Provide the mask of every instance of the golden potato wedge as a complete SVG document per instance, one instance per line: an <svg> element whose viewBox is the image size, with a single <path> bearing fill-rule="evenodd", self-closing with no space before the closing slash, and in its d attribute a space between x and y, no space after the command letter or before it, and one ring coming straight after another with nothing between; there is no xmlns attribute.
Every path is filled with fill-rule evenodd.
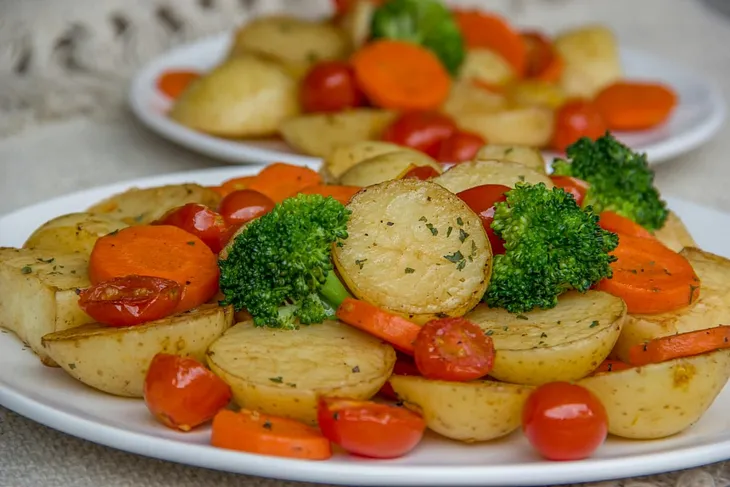
<svg viewBox="0 0 730 487"><path fill-rule="evenodd" d="M380 155L395 152L406 152L420 155L424 154L404 146L382 141L361 141L335 148L325 160L320 171L328 181L337 182L342 175L348 170L360 162Z"/></svg>
<svg viewBox="0 0 730 487"><path fill-rule="evenodd" d="M338 25L346 35L353 50L359 48L370 38L371 24L373 16L377 7L376 3L370 0L356 0L350 3L348 9L337 22Z"/></svg>
<svg viewBox="0 0 730 487"><path fill-rule="evenodd" d="M286 330L254 326L252 322L238 323L212 344L207 354L207 361L212 371L230 385L235 400L239 406L312 423L316 422L317 399L321 395L342 396L357 399L367 399L373 396L387 380L392 371L396 356L391 346L367 334L337 321L327 321L321 324L303 325L297 330Z"/></svg>
<svg viewBox="0 0 730 487"><path fill-rule="evenodd" d="M441 111L458 121L463 116L497 112L506 108L507 101L505 96L477 86L472 81L458 81L453 84L448 97L441 108Z"/></svg>
<svg viewBox="0 0 730 487"><path fill-rule="evenodd" d="M544 183L548 188L552 188L553 184L549 177L543 172L541 173L520 163L500 160L476 160L455 165L432 181L444 187L450 191L456 193L478 186L488 184L498 184L513 187L519 182L526 182L532 184Z"/></svg>
<svg viewBox="0 0 730 487"><path fill-rule="evenodd" d="M106 215L80 212L63 215L48 221L35 230L22 246L26 248L32 248L63 252L79 252L86 255L90 254L96 241L100 237L129 226L121 221Z"/></svg>
<svg viewBox="0 0 730 487"><path fill-rule="evenodd" d="M695 248L686 248L679 253L687 258L701 281L700 296L693 304L685 308L671 312L652 315L631 315L630 314L611 355L624 361L628 361L629 349L633 346L659 337L709 328L730 322L730 289L728 285L728 276L730 276L730 260Z"/></svg>
<svg viewBox="0 0 730 487"><path fill-rule="evenodd" d="M493 112L458 113L453 116L460 129L474 132L480 135L490 143L499 144L532 146L537 147L544 147L550 142L554 127L554 115L551 109L533 106L534 107L515 107Z"/></svg>
<svg viewBox="0 0 730 487"><path fill-rule="evenodd" d="M278 63L251 55L235 57L218 66L191 84L175 102L169 114L170 118L180 124L195 130L223 137L262 137L275 135L281 123L299 113L298 88L297 82Z"/></svg>
<svg viewBox="0 0 730 487"><path fill-rule="evenodd" d="M668 217L663 227L654 233L655 237L666 246L678 253L683 249L689 247L697 247L696 243L684 224L675 212L669 211Z"/></svg>
<svg viewBox="0 0 730 487"><path fill-rule="evenodd" d="M459 80L484 83L489 86L500 86L505 85L513 80L517 76L511 64L504 59L499 53L487 48L473 48L468 50L463 63L459 71Z"/></svg>
<svg viewBox="0 0 730 487"><path fill-rule="evenodd" d="M222 197L211 189L197 184L188 183L184 184L169 185L147 188L133 188L110 197L90 207L86 212L96 215L104 215L121 221L129 225L141 225L148 224L158 219L171 209L190 203L199 203L216 209Z"/></svg>
<svg viewBox="0 0 730 487"><path fill-rule="evenodd" d="M54 362L48 355L41 342L42 337L51 332L64 330L82 325L93 321L78 305L78 290L91 286L88 277L88 256L81 253L65 253L41 249L28 249L0 248L0 326L13 332L34 351L45 365L54 366Z"/></svg>
<svg viewBox="0 0 730 487"><path fill-rule="evenodd" d="M697 422L712 404L730 377L730 350L724 349L700 355L618 371L597 374L577 382L592 392L600 399L607 412L609 433L620 437L644 440L662 438L679 433Z"/></svg>
<svg viewBox="0 0 730 487"><path fill-rule="evenodd" d="M525 80L510 85L507 91L507 97L509 101L518 106L534 106L545 107L554 110L563 105L566 100L566 95L560 85L536 80Z"/></svg>
<svg viewBox="0 0 730 487"><path fill-rule="evenodd" d="M421 414L426 422L428 428L448 438L469 443L487 441L508 435L520 426L522 408L533 387L492 381L452 382L429 380L422 377L394 375L389 381L396 394L406 407Z"/></svg>
<svg viewBox="0 0 730 487"><path fill-rule="evenodd" d="M560 83L567 97L593 98L600 90L621 78L622 72L617 43L613 32L603 25L589 25L564 32L559 34L555 37L553 45L563 60L564 67Z"/></svg>
<svg viewBox="0 0 730 487"><path fill-rule="evenodd" d="M411 165L418 166L429 166L435 169L439 174L443 171L440 164L426 154L411 150L385 153L362 161L353 166L344 173L339 180L341 184L364 187L369 186L393 179L397 177Z"/></svg>
<svg viewBox="0 0 730 487"><path fill-rule="evenodd" d="M492 338L496 350L494 367L489 376L511 383L537 385L553 381L571 381L587 376L608 356L621 331L626 318L626 305L621 299L600 291L588 291L587 293L569 292L560 297L555 308L514 315L503 309L491 308L482 303L468 314L467 318L485 330Z"/></svg>
<svg viewBox="0 0 730 487"><path fill-rule="evenodd" d="M233 307L222 307L215 304L207 304L194 309L166 318L131 327L110 327L96 323L92 323L71 329L48 334L42 337L43 345L48 354L71 376L91 387L113 395L131 397L142 397L145 377L151 361L157 353L168 353L193 357L202 361L210 344L233 324Z"/></svg>
<svg viewBox="0 0 730 487"><path fill-rule="evenodd" d="M402 315L417 323L423 323L438 316L461 316L473 307L483 296L491 274L491 248L480 220L463 201L437 184L413 179L400 179L386 182L364 189L354 196L349 205L352 212L348 225L348 239L333 247L333 258L340 275L354 295L393 313Z"/></svg>
<svg viewBox="0 0 730 487"><path fill-rule="evenodd" d="M541 151L533 147L509 145L488 144L481 148L474 158L473 161L488 160L510 161L522 164L542 174L546 174L546 164Z"/></svg>
<svg viewBox="0 0 730 487"><path fill-rule="evenodd" d="M330 114L308 114L292 118L284 122L280 127L280 132L285 141L294 148L312 156L327 158L337 147L358 142L379 139L382 133L395 116L395 112L366 108L351 110Z"/></svg>

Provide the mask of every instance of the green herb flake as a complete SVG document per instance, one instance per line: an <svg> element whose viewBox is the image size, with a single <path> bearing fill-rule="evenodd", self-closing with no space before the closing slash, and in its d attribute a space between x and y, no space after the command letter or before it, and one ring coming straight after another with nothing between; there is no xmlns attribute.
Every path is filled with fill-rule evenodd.
<svg viewBox="0 0 730 487"><path fill-rule="evenodd" d="M476 256L477 251L477 247L475 242L473 239L471 242L471 252L470 257L472 257Z"/></svg>
<svg viewBox="0 0 730 487"><path fill-rule="evenodd" d="M526 181L525 180L525 176L523 175L518 175L518 179L522 182Z"/></svg>
<svg viewBox="0 0 730 487"><path fill-rule="evenodd" d="M368 260L366 259L362 259L360 260L355 260L355 263L359 268L361 270L363 269L364 263Z"/></svg>
<svg viewBox="0 0 730 487"><path fill-rule="evenodd" d="M450 225L447 229L446 236L447 238L450 237L451 234L453 229Z"/></svg>
<svg viewBox="0 0 730 487"><path fill-rule="evenodd" d="M466 265L466 260L461 260L457 265L457 270L460 271L464 269Z"/></svg>
<svg viewBox="0 0 730 487"><path fill-rule="evenodd" d="M462 243L468 238L469 234L462 229L459 229L459 239Z"/></svg>
<svg viewBox="0 0 730 487"><path fill-rule="evenodd" d="M504 152L504 155L508 155L512 153L514 150L514 148L513 147L509 147L511 148L507 148Z"/></svg>
<svg viewBox="0 0 730 487"><path fill-rule="evenodd" d="M20 271L23 274L28 274L32 273L32 269L30 266L26 265L27 266L22 267Z"/></svg>
<svg viewBox="0 0 730 487"><path fill-rule="evenodd" d="M516 319L525 320L529 320L529 318L525 315L523 314L519 314L515 316Z"/></svg>
<svg viewBox="0 0 730 487"><path fill-rule="evenodd" d="M272 423L268 420L266 420L262 425L264 429L271 430L272 428Z"/></svg>
<svg viewBox="0 0 730 487"><path fill-rule="evenodd" d="M287 386L291 388L295 388L297 387L296 383L286 383Z"/></svg>
<svg viewBox="0 0 730 487"><path fill-rule="evenodd" d="M47 259L39 258L37 260L42 263L47 263L49 264L54 262L55 260L55 258L51 258L46 260ZM55 266L54 267L55 269Z"/></svg>
<svg viewBox="0 0 730 487"><path fill-rule="evenodd" d="M359 365L358 367L357 365L352 368L352 373L359 373L360 371Z"/></svg>
<svg viewBox="0 0 730 487"><path fill-rule="evenodd" d="M269 378L270 381L276 383L283 383L283 378L280 376L275 377Z"/></svg>
<svg viewBox="0 0 730 487"><path fill-rule="evenodd" d="M544 332L541 333L541 338L546 338L549 336Z"/></svg>
<svg viewBox="0 0 730 487"><path fill-rule="evenodd" d="M508 326L504 326L503 328L503 332L504 330L505 332L509 330L509 327Z"/></svg>
<svg viewBox="0 0 730 487"><path fill-rule="evenodd" d="M593 328L599 325L600 324L599 321L593 320L589 326L589 328Z"/></svg>
<svg viewBox="0 0 730 487"><path fill-rule="evenodd" d="M386 225L388 226L392 226L395 224L392 222L386 222Z"/></svg>
<svg viewBox="0 0 730 487"><path fill-rule="evenodd" d="M193 246L195 245L195 242L193 241L192 241L185 242L188 244L186 245Z"/></svg>
<svg viewBox="0 0 730 487"><path fill-rule="evenodd" d="M76 364L74 363L68 363L67 365L70 370L72 370L76 369Z"/></svg>
<svg viewBox="0 0 730 487"><path fill-rule="evenodd" d="M456 221L459 226L463 226L463 221L461 217L457 217L457 220Z"/></svg>
<svg viewBox="0 0 730 487"><path fill-rule="evenodd" d="M408 267L406 267L405 270L405 274L411 274L415 272L415 269Z"/></svg>
<svg viewBox="0 0 730 487"><path fill-rule="evenodd" d="M425 216L421 216L418 221L425 222L427 222L428 221L426 217Z"/></svg>
<svg viewBox="0 0 730 487"><path fill-rule="evenodd" d="M494 332L493 330L489 329L490 330L486 330L485 333L486 336L492 336Z"/></svg>
<svg viewBox="0 0 730 487"><path fill-rule="evenodd" d="M464 260L464 256L463 255L460 251L457 251L452 254L443 256L445 259L451 262L456 264Z"/></svg>
<svg viewBox="0 0 730 487"><path fill-rule="evenodd" d="M438 234L438 229L435 228L431 223L427 223L426 226L429 229L433 236L437 236Z"/></svg>
<svg viewBox="0 0 730 487"><path fill-rule="evenodd" d="M344 247L344 243L342 241L338 241L336 245L338 246L336 247L342 248Z"/></svg>

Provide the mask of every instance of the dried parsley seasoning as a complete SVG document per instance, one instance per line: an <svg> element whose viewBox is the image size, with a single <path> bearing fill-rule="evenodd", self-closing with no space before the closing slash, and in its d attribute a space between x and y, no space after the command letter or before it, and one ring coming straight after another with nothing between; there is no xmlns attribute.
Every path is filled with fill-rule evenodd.
<svg viewBox="0 0 730 487"><path fill-rule="evenodd" d="M269 378L270 381L276 383L280 384L283 383L283 378L280 376L275 377Z"/></svg>

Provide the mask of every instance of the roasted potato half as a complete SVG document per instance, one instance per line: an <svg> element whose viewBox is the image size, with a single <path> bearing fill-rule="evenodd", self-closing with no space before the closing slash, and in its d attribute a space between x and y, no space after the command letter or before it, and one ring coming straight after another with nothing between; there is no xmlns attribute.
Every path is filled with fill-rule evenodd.
<svg viewBox="0 0 730 487"><path fill-rule="evenodd" d="M554 115L552 110L544 107L530 106L532 107L512 107L497 111L485 112L457 113L453 115L457 124L461 129L474 132L480 135L490 143L499 144L532 146L537 147L544 147L550 142L554 128Z"/></svg>
<svg viewBox="0 0 730 487"><path fill-rule="evenodd" d="M45 365L56 365L42 346L41 339L46 334L79 326L93 321L78 305L78 297L77 290L91 286L88 277L88 255L80 253L69 253L40 249L28 249L0 248L0 326L13 332L34 351Z"/></svg>
<svg viewBox="0 0 730 487"><path fill-rule="evenodd" d="M79 252L86 255L90 254L96 241L100 237L129 226L122 221L103 214L95 214L80 212L63 215L48 221L35 230L22 246L26 248L31 248L62 252Z"/></svg>
<svg viewBox="0 0 730 487"><path fill-rule="evenodd" d="M570 292L560 297L555 308L514 315L503 309L490 308L482 303L466 316L492 337L496 351L494 367L490 374L494 378L511 383L537 385L553 381L571 381L587 376L608 356L620 333L626 317L626 307L624 301L607 293L590 290L586 293Z"/></svg>
<svg viewBox="0 0 730 487"><path fill-rule="evenodd" d="M508 435L520 426L522 408L533 387L490 381L452 382L429 380L422 377L394 375L389 381L396 394L406 407L421 414L426 422L428 428L448 438L469 443L487 441Z"/></svg>
<svg viewBox="0 0 730 487"><path fill-rule="evenodd" d="M169 114L170 118L180 124L195 130L223 137L264 137L274 135L283 121L299 114L298 87L297 83L280 64L251 55L232 58L218 66L191 84L175 102Z"/></svg>
<svg viewBox="0 0 730 487"><path fill-rule="evenodd" d="M713 352L625 370L597 374L577 382L592 392L600 399L608 414L608 432L619 437L644 440L662 438L681 432L697 422L711 405L730 377L730 350L725 349Z"/></svg>
<svg viewBox="0 0 730 487"><path fill-rule="evenodd" d="M326 180L337 182L342 175L348 170L360 162L384 154L396 152L406 152L421 155L425 154L409 148L388 142L378 141L362 141L337 147L325 159L320 172Z"/></svg>
<svg viewBox="0 0 730 487"><path fill-rule="evenodd" d="M453 84L448 97L441 108L441 111L457 120L468 115L476 115L495 112L505 109L507 105L507 100L504 95L481 88L477 86L471 81L458 81Z"/></svg>
<svg viewBox="0 0 730 487"><path fill-rule="evenodd" d="M340 184L364 187L369 186L394 179L411 166L429 166L433 168L440 174L442 170L441 165L427 155L422 153L410 150L404 150L382 154L360 162L349 169L340 177Z"/></svg>
<svg viewBox="0 0 730 487"><path fill-rule="evenodd" d="M338 147L359 142L379 139L382 133L395 116L393 112L375 109L364 108L350 110L329 114L307 114L292 118L281 124L280 132L285 141L294 148L311 156L326 158Z"/></svg>
<svg viewBox="0 0 730 487"><path fill-rule="evenodd" d="M700 296L693 304L685 308L671 312L652 315L630 315L615 346L612 355L624 361L628 361L629 349L633 346L659 337L709 328L730 322L730 288L728 288L728 276L730 276L730 260L695 248L687 248L679 253L687 258L701 281Z"/></svg>
<svg viewBox="0 0 730 487"><path fill-rule="evenodd" d="M488 184L498 184L513 187L519 182L526 182L532 184L544 183L549 188L553 188L553 183L547 175L520 163L501 160L478 160L462 163L454 166L439 176L431 180L444 187L450 191L456 193L478 186Z"/></svg>
<svg viewBox="0 0 730 487"><path fill-rule="evenodd" d="M406 317L420 324L439 316L461 316L477 304L485 292L491 273L491 248L480 220L463 201L437 184L413 179L400 179L386 182L364 189L355 195L348 206L352 212L348 225L348 239L333 247L333 258L340 275L355 296L389 311Z"/></svg>
<svg viewBox="0 0 730 487"><path fill-rule="evenodd" d="M508 145L488 144L481 148L474 158L474 161L489 160L509 161L522 164L542 174L546 174L546 165L541 151L532 147Z"/></svg>
<svg viewBox="0 0 730 487"><path fill-rule="evenodd" d="M131 327L111 327L95 323L45 335L42 340L45 350L68 374L87 385L107 393L119 396L142 397L145 377L151 361L157 353L169 353L192 357L203 361L209 345L233 324L233 311L232 307L221 307L216 304L209 304L166 318Z"/></svg>
<svg viewBox="0 0 730 487"><path fill-rule="evenodd" d="M500 86L505 85L513 80L517 76L510 63L505 60L506 59L493 50L485 48L473 48L468 50L463 63L459 71L459 79L464 81L475 82L480 82L490 86Z"/></svg>
<svg viewBox="0 0 730 487"><path fill-rule="evenodd" d="M228 383L239 406L312 423L316 422L317 398L321 395L342 396L357 399L367 399L373 396L387 380L392 371L396 356L391 346L367 334L337 321L327 321L320 324L302 326L297 330L286 330L254 326L252 322L238 323L212 344L207 354L207 361L212 371Z"/></svg>
<svg viewBox="0 0 730 487"><path fill-rule="evenodd" d="M696 247L697 245L693 238L680 218L674 212L670 211L667 219L663 227L654 233L655 237L660 240L663 244L678 253L683 249L689 247Z"/></svg>
<svg viewBox="0 0 730 487"><path fill-rule="evenodd" d="M199 203L216 209L222 197L211 189L197 184L187 183L154 187L141 189L133 188L106 199L90 207L86 212L96 215L101 215L119 220L129 225L141 225L148 224L158 219L171 209L190 203Z"/></svg>

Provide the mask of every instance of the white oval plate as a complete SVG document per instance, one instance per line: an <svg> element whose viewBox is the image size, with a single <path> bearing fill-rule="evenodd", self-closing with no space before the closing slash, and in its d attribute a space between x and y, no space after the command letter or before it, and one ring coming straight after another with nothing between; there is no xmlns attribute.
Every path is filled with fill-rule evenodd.
<svg viewBox="0 0 730 487"><path fill-rule="evenodd" d="M148 127L162 136L187 148L232 163L244 163L277 161L299 164L316 163L318 158L300 154L283 142L275 140L231 140L215 137L189 129L166 117L171 101L156 89L156 81L163 72L172 69L189 69L207 71L220 62L227 52L231 37L230 33L224 33L181 46L152 61L135 76L128 98L132 111ZM652 164L660 163L697 147L709 139L719 130L725 117L725 103L720 91L711 81L693 71L641 51L623 47L621 51L622 62L627 78L662 81L672 86L679 93L679 104L671 120L662 126L645 132L619 133L614 134L635 150L646 153ZM555 154L546 152L545 156L550 160Z"/></svg>
<svg viewBox="0 0 730 487"><path fill-rule="evenodd" d="M591 459L577 462L551 462L540 460L519 431L500 441L474 445L466 445L429 435L417 449L405 458L387 461L366 459L340 454L325 462L301 461L239 453L209 446L209 429L205 428L186 434L173 431L157 423L148 412L142 401L111 396L91 389L74 380L60 369L45 367L12 333L0 333L0 404L49 427L107 446L151 457L207 468L291 480L352 485L429 485L433 486L540 485L592 481L650 474L696 466L730 458L730 390L727 386L702 420L682 434L663 440L640 442L610 438ZM64 213L83 210L96 201L132 186L145 187L163 184L193 182L214 185L229 177L255 174L261 167L251 166L181 173L120 183L64 196L20 210L0 218L0 246L19 246L36 227L51 218ZM669 204L686 223L700 245L708 251L730 256L730 215L671 198Z"/></svg>

